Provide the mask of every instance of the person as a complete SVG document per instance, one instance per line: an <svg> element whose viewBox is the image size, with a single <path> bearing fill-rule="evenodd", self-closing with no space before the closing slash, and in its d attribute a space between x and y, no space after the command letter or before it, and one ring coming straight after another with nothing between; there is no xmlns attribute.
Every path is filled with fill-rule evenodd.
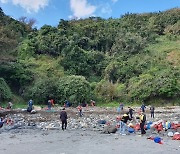
<svg viewBox="0 0 180 154"><path fill-rule="evenodd" d="M87 107L87 104L84 100L81 106L83 107Z"/></svg>
<svg viewBox="0 0 180 154"><path fill-rule="evenodd" d="M13 103L12 102L8 102L7 110L8 109L12 109Z"/></svg>
<svg viewBox="0 0 180 154"><path fill-rule="evenodd" d="M95 101L93 100L89 101L91 102L91 106L94 107L95 105Z"/></svg>
<svg viewBox="0 0 180 154"><path fill-rule="evenodd" d="M67 114L65 110L65 108L63 108L60 114L60 119L62 123L62 130L65 131L63 130L67 128Z"/></svg>
<svg viewBox="0 0 180 154"><path fill-rule="evenodd" d="M143 112L145 112L146 105L145 107L144 102L141 106L142 113Z"/></svg>
<svg viewBox="0 0 180 154"><path fill-rule="evenodd" d="M139 112L139 117L138 117L140 120L140 127L142 136L144 134L146 134L146 132L144 128L144 127L146 120L146 116L142 110Z"/></svg>
<svg viewBox="0 0 180 154"><path fill-rule="evenodd" d="M82 106L80 105L79 104L77 108L79 112L79 116L82 117Z"/></svg>
<svg viewBox="0 0 180 154"><path fill-rule="evenodd" d="M71 105L71 103L67 100L65 100L65 102L64 106L66 107L70 107Z"/></svg>
<svg viewBox="0 0 180 154"><path fill-rule="evenodd" d="M49 100L51 101L51 106L53 107L55 104L53 99Z"/></svg>
<svg viewBox="0 0 180 154"><path fill-rule="evenodd" d="M119 107L121 111L123 110L124 106L123 102L122 104L121 102Z"/></svg>
<svg viewBox="0 0 180 154"><path fill-rule="evenodd" d="M120 103L119 107L117 109L118 114L120 114L120 113L123 109L124 106L123 103Z"/></svg>
<svg viewBox="0 0 180 154"><path fill-rule="evenodd" d="M123 115L120 121L119 128L119 130L120 134L125 135L127 135L125 133L127 122L128 120L132 120L129 116L128 114L130 113L128 111L127 113Z"/></svg>
<svg viewBox="0 0 180 154"><path fill-rule="evenodd" d="M155 110L154 106L151 106L150 108L151 118L154 118L154 110Z"/></svg>
<svg viewBox="0 0 180 154"><path fill-rule="evenodd" d="M4 123L4 120L2 116L0 119L0 128L2 128Z"/></svg>
<svg viewBox="0 0 180 154"><path fill-rule="evenodd" d="M29 99L27 111L30 112L33 110L33 103L32 98L30 101Z"/></svg>
<svg viewBox="0 0 180 154"><path fill-rule="evenodd" d="M129 109L129 113L131 120L133 117L133 111L135 110L130 107L128 107Z"/></svg>
<svg viewBox="0 0 180 154"><path fill-rule="evenodd" d="M51 105L51 100L48 100L48 110L51 110L52 104Z"/></svg>
<svg viewBox="0 0 180 154"><path fill-rule="evenodd" d="M171 128L171 124L170 121L166 120L163 122L164 131L165 130L166 131Z"/></svg>

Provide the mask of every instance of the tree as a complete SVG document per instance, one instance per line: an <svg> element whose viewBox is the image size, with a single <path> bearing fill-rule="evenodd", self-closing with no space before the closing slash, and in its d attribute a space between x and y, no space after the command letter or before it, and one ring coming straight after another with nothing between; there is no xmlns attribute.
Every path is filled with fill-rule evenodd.
<svg viewBox="0 0 180 154"><path fill-rule="evenodd" d="M27 17L23 16L19 18L19 21L26 25L29 30L33 29L34 26L37 21L35 20L37 19L32 18L28 19Z"/></svg>
<svg viewBox="0 0 180 154"><path fill-rule="evenodd" d="M119 34L116 38L115 42L112 47L110 53L111 55L116 56L120 54L136 54L142 52L144 48L146 45L146 40L144 40L140 35L133 33L129 33L129 32L127 33L119 33Z"/></svg>
<svg viewBox="0 0 180 154"><path fill-rule="evenodd" d="M98 97L99 97L103 100L108 101L113 101L114 99L119 97L120 95L120 91L121 93L124 89L124 85L120 85L116 83L114 84L111 82L105 80L101 80L97 85L95 90Z"/></svg>
<svg viewBox="0 0 180 154"><path fill-rule="evenodd" d="M47 100L51 98L56 99L54 100L58 100L59 99L57 91L58 87L57 83L57 79L55 78L45 78L43 79L41 78L37 80L33 84L25 89L23 94L22 94L25 99L32 99L38 104L46 104Z"/></svg>
<svg viewBox="0 0 180 154"><path fill-rule="evenodd" d="M69 72L71 74L86 76L88 76L89 75L90 65L88 65L87 60L87 55L85 51L77 46L76 46L74 47L73 47L71 51L68 51L68 52L62 61L62 63L61 63L64 67L65 71Z"/></svg>
<svg viewBox="0 0 180 154"><path fill-rule="evenodd" d="M59 80L58 85L58 95L61 102L64 102L65 100L69 100L74 104L72 105L76 106L84 101L88 101L92 98L89 98L93 95L91 93L91 88L89 82L87 82L85 78L81 76L77 76L71 75L73 76L64 77Z"/></svg>

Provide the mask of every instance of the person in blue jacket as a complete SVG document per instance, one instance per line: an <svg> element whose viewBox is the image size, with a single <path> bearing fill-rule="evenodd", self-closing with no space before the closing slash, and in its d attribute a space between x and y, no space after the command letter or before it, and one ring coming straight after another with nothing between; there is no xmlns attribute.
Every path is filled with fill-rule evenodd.
<svg viewBox="0 0 180 154"><path fill-rule="evenodd" d="M144 103L141 105L141 109L144 114L145 110L146 107Z"/></svg>
<svg viewBox="0 0 180 154"><path fill-rule="evenodd" d="M32 98L30 101L29 99L27 111L30 112L33 110L33 103Z"/></svg>

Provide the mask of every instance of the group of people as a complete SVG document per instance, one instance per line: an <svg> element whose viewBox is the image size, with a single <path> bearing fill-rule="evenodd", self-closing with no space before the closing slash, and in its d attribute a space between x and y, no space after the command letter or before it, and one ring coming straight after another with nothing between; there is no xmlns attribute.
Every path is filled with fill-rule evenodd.
<svg viewBox="0 0 180 154"><path fill-rule="evenodd" d="M132 107L128 107L129 111L124 114L119 122L119 130L120 134L125 135L126 135L125 131L127 128L127 122L132 120L133 118L133 112L135 111ZM140 124L141 134L145 134L146 132L144 128L145 122L146 122L146 118L145 111L146 107L143 103L140 108L141 109L138 113L140 114L135 118L140 120ZM67 112L65 111L65 107L70 107L71 105L71 103L67 101L65 101L65 103L64 107L60 113L60 119L62 123L62 130L65 130L67 127ZM28 103L27 111L30 112L33 110L33 101L31 98ZM49 99L48 102L48 110L51 110L51 107L54 106L54 101L53 99ZM80 105L80 103L77 108L79 112L79 116L82 117L83 113L82 112L82 105L84 105L85 104ZM151 117L154 118L154 110L155 110L154 106L152 106L150 107ZM122 103L120 103L118 112L119 112L123 111L124 107L124 104ZM1 119L0 119L0 126L1 128L3 124L3 120ZM91 100L91 105L94 106L95 106L95 101ZM10 103L8 103L10 109L12 106L12 104Z"/></svg>
<svg viewBox="0 0 180 154"><path fill-rule="evenodd" d="M131 121L133 117L132 116L130 113L131 112L126 112L122 117L120 121L119 122L119 133L122 135L126 135L127 125L128 120ZM140 128L142 136L144 134L146 134L146 132L144 128L144 127L146 120L146 116L142 110L138 112L139 115L135 118L140 120Z"/></svg>
<svg viewBox="0 0 180 154"><path fill-rule="evenodd" d="M124 104L122 103L121 102L118 108L117 107L117 111L119 114L122 110L123 112ZM129 111L129 115L132 120L133 117L133 112L135 111L132 107L128 107ZM154 114L155 108L154 106L151 106L150 109L151 118L154 118ZM143 103L140 108L143 113L145 113L145 111L146 107L144 103Z"/></svg>
<svg viewBox="0 0 180 154"><path fill-rule="evenodd" d="M133 118L133 112L135 111L132 107L128 107L129 111L124 114L119 122L119 130L120 134L125 135L126 135L125 131L127 127L127 123L129 119L130 122ZM140 120L140 128L142 136L144 134L146 134L146 132L144 128L144 127L146 121L146 117L145 112L146 107L143 103L140 108L140 111L138 113L139 115L135 118ZM154 113L155 109L154 106L151 106L150 108L151 118L154 118ZM123 105L121 102L120 105L118 109L120 109L120 111L122 111L124 106Z"/></svg>

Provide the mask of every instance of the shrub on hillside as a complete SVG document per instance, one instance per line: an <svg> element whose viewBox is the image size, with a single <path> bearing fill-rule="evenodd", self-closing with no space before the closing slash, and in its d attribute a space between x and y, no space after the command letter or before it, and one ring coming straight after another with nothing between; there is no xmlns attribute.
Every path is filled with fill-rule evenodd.
<svg viewBox="0 0 180 154"><path fill-rule="evenodd" d="M47 100L52 98L57 102L62 105L64 101L67 100L71 101L75 105L79 104L77 103L81 103L85 100L89 100L91 95L91 88L89 82L87 82L85 78L81 76L69 76L67 77L63 77L59 79L55 78L51 78L41 79L37 80L32 86L28 88L24 94L24 95L26 99L33 99L35 102L40 104L45 103L46 105Z"/></svg>
<svg viewBox="0 0 180 154"><path fill-rule="evenodd" d="M0 78L0 101L7 100L11 98L12 97L12 93L11 90L8 85L3 78Z"/></svg>

